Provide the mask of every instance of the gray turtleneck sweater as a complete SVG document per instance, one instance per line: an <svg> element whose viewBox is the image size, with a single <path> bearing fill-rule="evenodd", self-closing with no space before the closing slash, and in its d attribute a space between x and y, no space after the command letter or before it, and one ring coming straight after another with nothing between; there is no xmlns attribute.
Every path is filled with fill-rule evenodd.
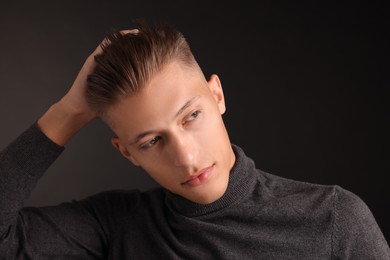
<svg viewBox="0 0 390 260"><path fill-rule="evenodd" d="M389 247L372 214L364 202L352 193L337 186L316 185L282 178L256 169L254 162L237 146L232 145L237 158L231 173L227 190L219 200L207 205L196 204L161 188L157 188L145 192L120 190L104 192L80 201L65 203L56 206L39 208L23 208L23 204L39 179L64 149L51 142L34 124L0 153L0 259L192 259L378 259L390 259Z"/></svg>

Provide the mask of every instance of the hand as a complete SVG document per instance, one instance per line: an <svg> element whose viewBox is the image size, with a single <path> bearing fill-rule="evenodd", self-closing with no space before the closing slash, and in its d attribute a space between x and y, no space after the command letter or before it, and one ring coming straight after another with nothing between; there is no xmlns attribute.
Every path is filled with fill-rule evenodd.
<svg viewBox="0 0 390 260"><path fill-rule="evenodd" d="M102 51L101 45L105 43L104 40L87 59L84 64L78 75L71 88L65 96L59 101L64 106L68 108L71 113L84 117L85 121L88 122L97 117L97 113L90 108L86 100L85 95L87 87L87 79L88 75L92 74L94 69L96 65L94 59L96 55L101 53ZM122 30L121 33L124 34L131 33L136 34L139 32L138 29L134 29L130 30Z"/></svg>
<svg viewBox="0 0 390 260"><path fill-rule="evenodd" d="M70 89L64 97L58 102L51 106L47 112L38 120L38 125L43 133L50 139L57 144L63 147L78 131L92 120L97 117L97 113L90 108L86 100L85 95L87 84L87 78L89 74L93 72L95 66L94 57L97 54L101 52L100 44L92 54L88 57Z"/></svg>
<svg viewBox="0 0 390 260"><path fill-rule="evenodd" d="M100 45L99 45L92 54L89 55L77 76L72 86L67 93L58 103L71 114L80 118L83 118L86 124L92 120L97 117L96 111L92 110L89 106L87 102L85 94L87 89L87 78L93 71L96 65L94 60L94 56L102 52Z"/></svg>
<svg viewBox="0 0 390 260"><path fill-rule="evenodd" d="M89 55L71 87L64 97L58 102L51 106L49 110L38 120L38 124L41 130L46 136L59 145L63 146L83 127L98 116L96 111L92 110L89 106L86 99L87 79L88 75L92 73L95 67L94 56L102 52L101 45L100 43L93 53ZM120 32L125 33L138 33L137 28L132 30L126 30Z"/></svg>

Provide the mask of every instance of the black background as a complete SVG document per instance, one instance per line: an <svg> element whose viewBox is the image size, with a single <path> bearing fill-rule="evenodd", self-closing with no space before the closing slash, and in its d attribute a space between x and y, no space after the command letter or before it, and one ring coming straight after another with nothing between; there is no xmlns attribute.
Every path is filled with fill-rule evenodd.
<svg viewBox="0 0 390 260"><path fill-rule="evenodd" d="M255 1L251 4L244 1L228 3L224 1L99 1L86 0L82 1L18 1L0 4L0 119L1 125L0 148L4 147L41 115L68 90L85 59L112 28L124 29L131 28L131 19L138 18L169 22L185 34L207 78L213 73L219 74L225 93L227 111L224 117L232 142L239 145L256 161L257 167L271 173L293 179L324 184L337 184L359 195L371 209L386 238L390 238L390 193L385 176L389 173L388 152L388 96L385 92L389 86L388 73L388 15L385 7L373 1L344 2L340 1ZM156 185L141 169L134 167L118 154L110 144L111 131L100 121L96 120L81 131L67 146L65 151L41 180L26 204L36 206L49 205L84 197L100 191L119 188L144 190Z"/></svg>

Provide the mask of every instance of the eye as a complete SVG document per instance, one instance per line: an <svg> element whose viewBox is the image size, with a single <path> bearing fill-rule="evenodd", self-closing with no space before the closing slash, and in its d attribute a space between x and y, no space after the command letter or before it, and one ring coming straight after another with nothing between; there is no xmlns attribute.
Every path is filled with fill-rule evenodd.
<svg viewBox="0 0 390 260"><path fill-rule="evenodd" d="M143 148L149 148L153 146L158 143L161 139L161 137L159 136L157 136L147 142L146 144L141 147Z"/></svg>
<svg viewBox="0 0 390 260"><path fill-rule="evenodd" d="M186 122L191 121L192 121L198 117L200 113L200 112L201 111L197 110L193 112L186 118Z"/></svg>

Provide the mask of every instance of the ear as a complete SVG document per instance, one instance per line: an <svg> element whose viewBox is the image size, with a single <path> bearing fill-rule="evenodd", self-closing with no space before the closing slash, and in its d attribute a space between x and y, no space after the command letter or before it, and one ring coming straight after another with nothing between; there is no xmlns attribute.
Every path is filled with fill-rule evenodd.
<svg viewBox="0 0 390 260"><path fill-rule="evenodd" d="M221 83L218 76L214 74L213 74L208 81L208 86L217 104L221 115L225 113L226 109L225 103L224 96Z"/></svg>
<svg viewBox="0 0 390 260"><path fill-rule="evenodd" d="M115 148L127 159L132 162L135 166L139 166L139 164L129 152L125 146L121 144L121 143L118 137L113 137L111 140L112 143Z"/></svg>

